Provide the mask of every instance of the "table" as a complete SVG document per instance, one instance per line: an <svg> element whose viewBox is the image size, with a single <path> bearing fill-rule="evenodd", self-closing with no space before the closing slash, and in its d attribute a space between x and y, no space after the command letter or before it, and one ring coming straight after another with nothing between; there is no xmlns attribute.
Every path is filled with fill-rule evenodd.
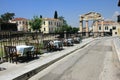
<svg viewBox="0 0 120 80"><path fill-rule="evenodd" d="M18 45L17 47L16 45L17 53L18 54L22 56L24 56L26 52L30 51L34 51L34 46L21 45Z"/></svg>

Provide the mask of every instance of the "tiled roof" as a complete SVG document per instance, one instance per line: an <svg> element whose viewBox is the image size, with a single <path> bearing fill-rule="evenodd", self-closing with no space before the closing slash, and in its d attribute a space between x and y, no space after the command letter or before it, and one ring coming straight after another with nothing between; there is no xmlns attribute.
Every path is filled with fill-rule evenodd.
<svg viewBox="0 0 120 80"><path fill-rule="evenodd" d="M26 18L14 18L13 21L16 21L27 20Z"/></svg>

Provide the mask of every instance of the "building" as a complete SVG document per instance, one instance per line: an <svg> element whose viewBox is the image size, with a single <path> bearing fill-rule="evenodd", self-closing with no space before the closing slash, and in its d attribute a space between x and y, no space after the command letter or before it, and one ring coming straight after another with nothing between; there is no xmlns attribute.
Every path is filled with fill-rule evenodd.
<svg viewBox="0 0 120 80"><path fill-rule="evenodd" d="M55 31L56 30L60 28L63 24L63 21L59 20L60 19L48 18L42 18L42 23L41 32L46 33L54 33Z"/></svg>
<svg viewBox="0 0 120 80"><path fill-rule="evenodd" d="M11 23L17 23L17 30L20 31L28 31L29 27L30 27L29 24L29 20L24 18L13 18L15 19L8 21Z"/></svg>
<svg viewBox="0 0 120 80"><path fill-rule="evenodd" d="M103 21L103 24L101 22L97 22L98 27L97 30L98 28L98 33L104 32L104 36L110 35L111 36L120 36L120 24L118 22L112 21ZM96 26L93 26L93 31L95 27ZM103 27L101 26L103 25Z"/></svg>

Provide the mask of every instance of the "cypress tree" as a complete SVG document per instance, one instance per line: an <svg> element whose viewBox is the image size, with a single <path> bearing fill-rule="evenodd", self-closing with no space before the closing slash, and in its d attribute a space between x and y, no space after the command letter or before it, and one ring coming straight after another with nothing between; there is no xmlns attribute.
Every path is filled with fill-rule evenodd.
<svg viewBox="0 0 120 80"><path fill-rule="evenodd" d="M58 16L57 11L55 11L54 16L55 19L58 19Z"/></svg>
<svg viewBox="0 0 120 80"><path fill-rule="evenodd" d="M120 15L118 15L117 18L117 22L120 22Z"/></svg>
<svg viewBox="0 0 120 80"><path fill-rule="evenodd" d="M42 18L42 15L40 15L40 18Z"/></svg>

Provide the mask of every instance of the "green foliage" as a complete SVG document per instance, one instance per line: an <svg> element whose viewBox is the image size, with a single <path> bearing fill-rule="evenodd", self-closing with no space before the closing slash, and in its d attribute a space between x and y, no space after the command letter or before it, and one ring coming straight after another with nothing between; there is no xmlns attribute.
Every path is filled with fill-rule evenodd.
<svg viewBox="0 0 120 80"><path fill-rule="evenodd" d="M79 30L79 28L73 27L66 25L64 25L60 27L60 29L55 30L55 33L64 33L64 31L68 32L69 33L77 33Z"/></svg>
<svg viewBox="0 0 120 80"><path fill-rule="evenodd" d="M79 28L69 26L67 23L67 22L64 18L63 16L60 16L58 19L62 21L63 21L63 26L61 26L59 30L58 28L55 32L61 33L65 33L63 32L65 31L69 33L77 33L79 29Z"/></svg>
<svg viewBox="0 0 120 80"><path fill-rule="evenodd" d="M41 20L38 16L34 16L33 18L29 23L32 29L38 31L40 30L42 23L42 18Z"/></svg>
<svg viewBox="0 0 120 80"><path fill-rule="evenodd" d="M58 19L62 21L63 21L63 25L67 25L67 21L65 20L63 16L60 16Z"/></svg>
<svg viewBox="0 0 120 80"><path fill-rule="evenodd" d="M15 14L16 13L10 13L8 12L1 15L1 21L6 22L7 22L12 19L14 18Z"/></svg>
<svg viewBox="0 0 120 80"><path fill-rule="evenodd" d="M79 30L79 28L75 27L73 27L72 30L73 33L77 33Z"/></svg>

